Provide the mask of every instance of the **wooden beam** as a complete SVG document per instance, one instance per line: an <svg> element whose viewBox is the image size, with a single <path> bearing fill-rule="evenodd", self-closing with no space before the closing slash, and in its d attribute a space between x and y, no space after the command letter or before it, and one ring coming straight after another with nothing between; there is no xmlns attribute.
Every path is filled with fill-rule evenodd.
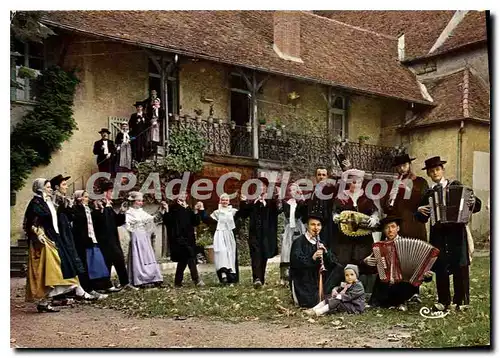
<svg viewBox="0 0 500 358"><path fill-rule="evenodd" d="M253 156L254 160L259 158L259 147L258 118L257 95L257 90L258 86L257 85L256 72L252 70L251 98L252 108L253 130L252 142L253 144Z"/></svg>
<svg viewBox="0 0 500 358"><path fill-rule="evenodd" d="M263 80L259 82L257 86L256 91L259 91L262 86L267 82L270 77L270 75L267 75Z"/></svg>
<svg viewBox="0 0 500 358"><path fill-rule="evenodd" d="M161 73L161 68L162 68L160 64L156 58L155 54L151 51L145 48L143 48L144 51L148 56L151 60L155 66L158 72Z"/></svg>

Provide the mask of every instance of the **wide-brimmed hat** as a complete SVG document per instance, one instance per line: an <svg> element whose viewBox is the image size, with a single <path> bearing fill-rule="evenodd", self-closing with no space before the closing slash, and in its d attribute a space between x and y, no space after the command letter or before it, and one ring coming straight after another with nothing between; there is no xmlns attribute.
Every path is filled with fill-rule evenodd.
<svg viewBox="0 0 500 358"><path fill-rule="evenodd" d="M409 158L411 157L407 154L403 154L395 157L392 166L394 167L403 164L408 163L412 163L410 162L414 160L417 158Z"/></svg>
<svg viewBox="0 0 500 358"><path fill-rule="evenodd" d="M114 184L113 182L108 180L105 180L101 182L99 186L100 189L103 193L109 190L114 189Z"/></svg>
<svg viewBox="0 0 500 358"><path fill-rule="evenodd" d="M421 169L424 170L426 170L431 168L439 166L443 166L443 165L448 162L441 160L440 156L435 156L424 161L425 167Z"/></svg>
<svg viewBox="0 0 500 358"><path fill-rule="evenodd" d="M397 216L388 216L380 220L380 225L382 229L383 229L385 225L390 223L393 222L395 222L399 227L401 224L402 218Z"/></svg>
<svg viewBox="0 0 500 358"><path fill-rule="evenodd" d="M97 133L101 134L104 133L111 134L111 133L107 128L103 128Z"/></svg>
<svg viewBox="0 0 500 358"><path fill-rule="evenodd" d="M63 176L61 173L50 180L50 183L53 190L54 188L55 190L56 186L60 186L61 182L66 181L71 178L70 176L64 177Z"/></svg>
<svg viewBox="0 0 500 358"><path fill-rule="evenodd" d="M130 192L128 197L127 200L132 201L143 200L143 194L141 192L135 191L131 191L133 192Z"/></svg>
<svg viewBox="0 0 500 358"><path fill-rule="evenodd" d="M310 219L314 219L320 221L321 224L324 225L322 216L318 213L314 212L312 212L308 215L307 220L308 222Z"/></svg>
<svg viewBox="0 0 500 358"><path fill-rule="evenodd" d="M144 102L140 101L136 101L137 102L133 105L134 107L143 106L144 108Z"/></svg>
<svg viewBox="0 0 500 358"><path fill-rule="evenodd" d="M269 180L265 177L258 177L257 179L261 181L264 185L269 186Z"/></svg>

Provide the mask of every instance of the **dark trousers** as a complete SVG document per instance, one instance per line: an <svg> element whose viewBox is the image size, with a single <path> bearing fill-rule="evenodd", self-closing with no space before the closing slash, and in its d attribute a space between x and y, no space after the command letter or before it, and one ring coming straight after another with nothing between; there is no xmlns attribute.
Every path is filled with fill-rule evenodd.
<svg viewBox="0 0 500 358"><path fill-rule="evenodd" d="M120 285L124 286L128 284L129 284L128 274L126 269L124 257L119 257L107 258L105 255L105 261L109 271L111 274L111 267L114 266L117 274L119 278Z"/></svg>
<svg viewBox="0 0 500 358"><path fill-rule="evenodd" d="M177 264L174 283L175 285L179 286L182 284L184 273L186 266L188 266L190 271L191 277L193 281L193 282L198 283L199 281L199 275L197 270L196 259L197 258L189 258L178 262Z"/></svg>
<svg viewBox="0 0 500 358"><path fill-rule="evenodd" d="M112 285L109 278L103 278L90 280L87 272L83 273L78 275L78 276L81 287L87 292L91 292L94 290L105 290L111 287L112 287Z"/></svg>
<svg viewBox="0 0 500 358"><path fill-rule="evenodd" d="M253 281L259 279L263 285L265 282L265 273L266 269L267 261L268 260L263 251L260 243L257 237L252 235L248 237L249 251L251 259L252 275Z"/></svg>
<svg viewBox="0 0 500 358"><path fill-rule="evenodd" d="M461 266L451 269L451 273L453 276L453 282L454 292L453 303L459 305L469 305L469 266ZM440 270L436 272L436 284L438 296L438 302L446 306L450 305L451 301L450 284L449 273L445 270Z"/></svg>

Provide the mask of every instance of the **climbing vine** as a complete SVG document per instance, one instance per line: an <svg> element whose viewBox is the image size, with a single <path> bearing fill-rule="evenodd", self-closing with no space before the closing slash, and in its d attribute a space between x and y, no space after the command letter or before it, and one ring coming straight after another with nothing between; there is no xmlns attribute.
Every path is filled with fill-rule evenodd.
<svg viewBox="0 0 500 358"><path fill-rule="evenodd" d="M74 70L67 72L57 66L53 66L43 71L36 81L40 89L40 94L37 102L32 110L28 112L14 128L11 134L11 191L17 191L23 187L26 180L33 168L42 165L49 165L53 152L61 148L62 143L70 138L77 126L73 116L73 104L75 91L79 81Z"/></svg>

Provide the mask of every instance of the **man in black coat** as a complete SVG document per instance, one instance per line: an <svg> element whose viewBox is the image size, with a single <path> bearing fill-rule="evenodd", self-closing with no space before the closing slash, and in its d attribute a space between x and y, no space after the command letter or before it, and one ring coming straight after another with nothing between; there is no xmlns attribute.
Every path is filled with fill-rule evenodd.
<svg viewBox="0 0 500 358"><path fill-rule="evenodd" d="M115 146L113 141L108 138L111 133L107 128L102 128L99 132L102 138L94 143L93 152L94 155L97 155L97 164L100 172L113 173L112 157L115 153Z"/></svg>
<svg viewBox="0 0 500 358"><path fill-rule="evenodd" d="M204 286L204 282L200 279L197 268L196 253L195 227L199 225L204 214L203 204L198 202L193 211L186 202L187 196L186 192L181 191L175 202L169 205L162 203L164 211L163 216L163 222L166 226L169 247L171 256L171 260L178 263L175 275L174 284L177 288L182 286L183 277L186 266L189 268L193 282L198 286Z"/></svg>
<svg viewBox="0 0 500 358"><path fill-rule="evenodd" d="M92 219L94 223L96 238L99 244L107 266L110 272L113 265L118 275L121 287L129 289L137 290L137 288L129 284L129 280L122 249L117 228L125 224L125 207L121 208L119 213L116 213L112 206L111 200L113 189L113 182L102 182L101 189L105 196L105 198L94 203L96 209L92 213Z"/></svg>
<svg viewBox="0 0 500 358"><path fill-rule="evenodd" d="M448 224L436 223L430 229L430 243L440 250L438 258L433 266L433 270L436 275L436 282L438 297L438 302L433 309L438 310L447 310L451 302L449 274L453 275L454 296L453 301L457 309L465 308L469 303L469 267L470 263L466 229L466 225L462 223L450 223ZM453 185L463 185L458 181L451 182L444 177L445 172L444 167L446 161L442 161L440 157L436 156L425 161L425 167L421 170L426 170L428 175L435 184L428 190L424 193L416 214L417 219L425 223L429 220L430 212L429 197L433 196L439 185L443 186L443 189ZM471 198L466 198L466 204L472 209L473 213L480 211L481 207L481 200L471 194Z"/></svg>
<svg viewBox="0 0 500 358"><path fill-rule="evenodd" d="M253 283L255 288L260 288L265 282L265 272L268 259L278 255L277 236L278 215L282 212L282 203L274 197L268 199L266 194L269 182L266 178L258 178L261 182L261 194L255 201L247 201L245 196L241 194L240 210L242 218L250 217L248 241L251 259Z"/></svg>
<svg viewBox="0 0 500 358"><path fill-rule="evenodd" d="M151 116L153 104L155 99L159 99L159 98L155 89L151 89L150 94L150 96L142 102L144 110L145 110L147 116L149 117Z"/></svg>
<svg viewBox="0 0 500 358"><path fill-rule="evenodd" d="M132 142L132 158L138 162L143 162L146 158L147 139L148 133L148 127L149 127L146 114L143 111L143 102L136 102L134 106L136 107L136 113L132 114L128 123Z"/></svg>

